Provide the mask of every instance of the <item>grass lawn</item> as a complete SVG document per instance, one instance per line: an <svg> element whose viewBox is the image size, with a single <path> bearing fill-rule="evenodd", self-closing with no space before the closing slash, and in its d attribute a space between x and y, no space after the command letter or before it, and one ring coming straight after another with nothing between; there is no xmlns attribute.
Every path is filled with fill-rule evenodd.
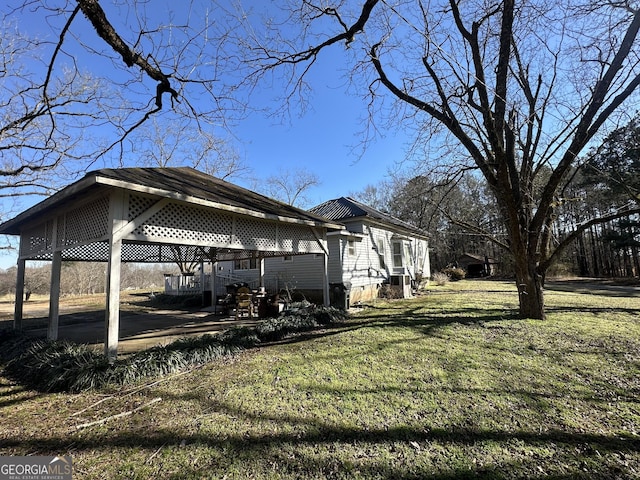
<svg viewBox="0 0 640 480"><path fill-rule="evenodd" d="M438 479L473 478L640 478L640 297L547 290L548 321L517 320L517 294L512 283L468 280L432 288L429 294L413 299L378 303L354 315L348 323L242 353L232 359L136 387L79 394L43 394L23 389L0 376L0 455L73 455L74 478L225 478L236 479L297 478Z"/></svg>

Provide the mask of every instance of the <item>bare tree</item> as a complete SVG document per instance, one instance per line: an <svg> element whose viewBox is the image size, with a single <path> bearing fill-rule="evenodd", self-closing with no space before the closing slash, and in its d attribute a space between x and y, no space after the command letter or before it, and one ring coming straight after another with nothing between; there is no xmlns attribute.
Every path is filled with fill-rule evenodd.
<svg viewBox="0 0 640 480"><path fill-rule="evenodd" d="M176 9L168 2L163 5L142 0L126 2L100 2L96 0L9 0L0 9L0 196L3 200L0 209L0 222L24 208L21 199L32 203L32 195L47 196L94 168L145 165L191 166L221 178L244 175L248 169L237 153L220 136L228 130L227 121L243 114L247 103L231 96L221 75L230 70L216 47L225 35L222 23L210 20L211 6L193 1L181 2ZM0 249L13 249L12 243L5 243Z"/></svg>
<svg viewBox="0 0 640 480"><path fill-rule="evenodd" d="M99 262L65 262L61 277L61 290L63 294L72 295L89 295L104 292L105 286L105 280L106 264ZM47 285L47 289L50 281L48 278Z"/></svg>
<svg viewBox="0 0 640 480"><path fill-rule="evenodd" d="M370 184L365 186L363 190L358 192L350 192L350 196L357 199L363 203L381 211L389 211L389 206L392 202L393 195L397 193L395 188L397 183L386 178L375 185Z"/></svg>
<svg viewBox="0 0 640 480"><path fill-rule="evenodd" d="M277 174L267 177L265 181L261 182L257 182L257 189L263 190L265 194L273 198L293 206L304 208L311 206L312 202L308 195L308 190L320 184L319 178L316 174L301 168L297 168L292 170L280 169Z"/></svg>
<svg viewBox="0 0 640 480"><path fill-rule="evenodd" d="M139 134L150 140L139 145L131 144L130 151L139 159L137 164L155 167L190 166L208 174L222 179L241 178L249 175L251 170L237 150L233 148L231 140L223 139L207 131L190 128L186 125L167 124L154 118L140 128Z"/></svg>
<svg viewBox="0 0 640 480"><path fill-rule="evenodd" d="M36 194L47 195L92 167L129 165L136 162L136 152L149 141L142 127L153 119L158 127L170 125L174 132L188 131L189 139L200 137L199 149L191 149L191 157L181 164L202 165L213 162L209 155L217 141L216 129L226 130L226 119L244 110L244 105L226 94L225 83L218 79L226 63L215 47L222 35L209 19L208 7L182 1L176 10L165 4L158 13L158 6L147 1L117 2L100 2L96 0L13 0L1 7L0 64L0 167L0 196L10 196ZM163 160L175 146L176 135L165 135Z"/></svg>
<svg viewBox="0 0 640 480"><path fill-rule="evenodd" d="M640 80L639 36L640 12L635 2L564 0L557 2L531 2L512 0L493 2L463 2L458 0L389 2L384 0L367 0L330 5L322 1L305 0L294 6L281 6L287 15L273 18L261 29L246 11L240 18L250 82L257 82L280 72L289 87L284 97L292 102L308 94L308 75L317 59L333 46L347 48L344 56L353 88L361 87L368 100L371 118L388 126L399 125L417 132L418 145L437 144L448 152L442 167L474 168L481 172L495 196L507 230L507 240L486 235L513 255L521 317L545 317L543 289L546 271L576 235L593 224L639 211L637 202L577 225L574 233L559 241L551 228L557 207L564 202L561 193L583 150L624 113L623 106L633 99ZM537 176L551 172L541 184L540 195L536 195Z"/></svg>
<svg viewBox="0 0 640 480"><path fill-rule="evenodd" d="M92 104L99 109L105 103L106 87L97 80L80 71L63 68L57 75L53 76L53 65L62 53L59 49L54 49L49 59L42 60L43 52L49 45L43 40L29 38L21 34L16 25L7 20L2 25L0 40L0 77L2 92L0 103L0 197L50 193L59 183L48 172L64 165L67 170L79 169L78 162L82 158L86 159L94 153L88 145L82 146L84 128L93 121L93 116L86 106ZM60 34L61 39L67 34L68 23ZM33 71L41 68L40 76Z"/></svg>

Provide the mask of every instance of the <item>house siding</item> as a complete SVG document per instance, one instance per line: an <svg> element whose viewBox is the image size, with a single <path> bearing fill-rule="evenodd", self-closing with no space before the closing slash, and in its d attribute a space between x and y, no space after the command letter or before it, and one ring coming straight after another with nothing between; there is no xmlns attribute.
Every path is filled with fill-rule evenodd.
<svg viewBox="0 0 640 480"><path fill-rule="evenodd" d="M328 249L330 253L328 261L328 273L329 283L342 283L344 282L342 266L343 262L344 243L342 237L339 235L328 235L327 238Z"/></svg>
<svg viewBox="0 0 640 480"><path fill-rule="evenodd" d="M283 257L265 258L264 286L271 292L277 292L283 289L322 290L323 268L323 254L317 254L291 256L290 261ZM259 280L259 269L234 269L234 262L227 261L218 263L222 275L234 281L244 281L251 285Z"/></svg>
<svg viewBox="0 0 640 480"><path fill-rule="evenodd" d="M382 288L385 294L389 292L396 297L406 297L412 294L412 283L430 276L430 269L427 238L408 225L375 216L360 215L353 217L339 219L346 229L329 233L326 238L329 255L327 262L327 275L329 284L350 284L350 303L368 301L379 297ZM265 258L263 286L271 293L279 292L286 288L291 294L297 293L312 301L322 300L324 255L293 255L286 260L281 257ZM224 270L228 270L231 278L247 282L254 288L258 287L259 270L234 270L233 262L220 263Z"/></svg>
<svg viewBox="0 0 640 480"><path fill-rule="evenodd" d="M350 303L368 301L378 297L381 286L389 281L392 275L409 275L412 280L417 280L417 273L428 278L430 274L428 252L428 242L424 239L403 236L399 237L396 232L378 226L354 222L346 225L350 233L344 232L327 236L327 240L330 253L328 261L328 278L330 284L342 284L347 282L351 284ZM321 255L298 255L285 262L281 257L265 259L265 287L270 291L278 291L286 288L293 292L299 291L307 295L321 295L323 259ZM257 269L232 271L234 278L242 279L248 283L255 282L258 277ZM403 268L393 267L393 242L400 242L402 246ZM232 262L226 262L226 268L233 268ZM403 292L403 297L410 293L410 289ZM353 249L350 249L349 241L353 242ZM380 262L380 255L384 261Z"/></svg>

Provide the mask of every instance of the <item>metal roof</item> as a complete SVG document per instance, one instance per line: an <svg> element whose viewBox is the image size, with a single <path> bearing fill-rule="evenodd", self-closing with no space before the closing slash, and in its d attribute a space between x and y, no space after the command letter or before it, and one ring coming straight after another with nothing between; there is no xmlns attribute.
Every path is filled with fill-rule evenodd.
<svg viewBox="0 0 640 480"><path fill-rule="evenodd" d="M76 200L92 188L101 187L113 187L148 193L204 206L256 217L292 223L300 223L332 229L342 229L342 226L331 222L317 214L299 209L206 174L189 167L135 168L103 169L89 172L80 180L72 184L6 222L0 225L0 234L19 234L21 226L50 211Z"/></svg>
<svg viewBox="0 0 640 480"><path fill-rule="evenodd" d="M320 215L335 222L346 222L360 218L367 219L390 226L395 227L418 236L428 238L428 234L422 230L404 221L366 205L350 197L341 197L323 203L311 209L310 212Z"/></svg>

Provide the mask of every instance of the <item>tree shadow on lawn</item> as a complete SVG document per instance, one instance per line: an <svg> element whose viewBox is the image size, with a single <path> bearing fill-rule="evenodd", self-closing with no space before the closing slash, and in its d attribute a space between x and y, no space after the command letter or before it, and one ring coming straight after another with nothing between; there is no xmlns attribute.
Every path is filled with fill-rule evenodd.
<svg viewBox="0 0 640 480"><path fill-rule="evenodd" d="M371 325L405 327L421 329L425 334L433 334L437 329L454 324L484 326L491 328L505 328L498 325L488 325L494 322L527 320L520 317L517 308L503 308L483 309L459 307L448 309L444 306L440 312L425 311L423 307L418 305L412 307L400 303L396 307L369 307L363 312L351 318L358 320L362 319L361 325ZM578 308L567 306L547 306L544 310L548 313L571 313L578 312L596 315L603 315L616 313L633 316L640 315L640 304L638 308L616 307L590 307L585 305ZM382 315L389 310L395 311L388 315Z"/></svg>
<svg viewBox="0 0 640 480"><path fill-rule="evenodd" d="M30 401L39 397L43 397L45 394L28 389L22 385L16 384L3 377L0 380L0 410L26 401Z"/></svg>
<svg viewBox="0 0 640 480"><path fill-rule="evenodd" d="M218 460L220 471L237 464L241 459L260 458L268 472L269 465L276 464L288 472L317 472L328 477L344 474L346 466L336 457L315 452L308 454L303 450L290 454L291 447L320 445L343 444L348 446L373 444L389 450L392 459L354 458L348 466L362 476L395 479L414 478L449 479L469 477L503 478L507 476L523 478L548 477L536 469L539 458L521 454L513 456L510 461L496 461L492 464L471 468L450 466L446 445L469 448L467 460L483 452L483 443L489 450L498 443L501 450L515 448L522 452L527 446L557 449L556 459L544 466L559 469L552 478L633 478L633 468L638 468L637 454L640 450L640 437L573 432L557 429L539 432L520 427L488 430L472 426L456 426L437 428L402 425L390 428L367 429L324 423L313 417L256 413L193 392L174 396L164 390L163 398L171 402L191 401L196 400L201 403L203 412L214 412L249 421L276 422L292 426L293 433L242 433L220 436L205 432L198 426L196 433L178 434L162 428L148 430L143 424L136 430L92 434L88 431L51 437L47 435L24 438L5 436L1 442L3 450L14 449L42 454L85 453L89 456L96 451L120 448L144 448L152 459L160 450L177 448L181 445L210 448L230 459L228 465ZM334 324L317 331L298 335L282 341L289 343L365 328L396 327L412 328L426 335L437 335L438 329L455 324L491 328L510 328L491 323L506 320L518 320L517 314L500 309L484 310L457 308L440 315L403 305L390 315L380 316L376 310L356 316L343 323ZM432 443L444 445L441 471L434 467L432 461L419 458L422 452L426 452ZM204 467L185 465L180 475L196 477L215 474L208 465ZM624 466L610 459L615 454L627 455L632 466ZM535 404L537 393L517 390L512 395L527 397ZM594 464L587 469L575 458L582 456L594 459ZM412 447L406 451L414 453L407 458L396 450L408 444ZM488 391L469 392L475 394L492 394Z"/></svg>
<svg viewBox="0 0 640 480"><path fill-rule="evenodd" d="M483 309L467 308L443 309L441 313L435 313L431 311L425 312L423 307L403 308L400 312L382 316L372 312L371 314L363 313L351 319L363 320L359 324L363 326L376 327L381 326L411 328L419 330L426 335L432 335L440 328L455 324L471 326L485 326L494 322L519 319L516 311L501 309Z"/></svg>
<svg viewBox="0 0 640 480"><path fill-rule="evenodd" d="M596 315L600 315L617 313L629 315L640 315L640 304L638 308L616 307L598 307L580 306L579 308L568 306L548 306L544 309L548 313L573 313L577 312L586 313L590 313Z"/></svg>
<svg viewBox="0 0 640 480"><path fill-rule="evenodd" d="M383 316L375 314L360 314L351 317L345 321L322 326L321 328L310 331L298 333L275 342L264 342L261 346L276 344L292 344L304 342L357 330L392 327L397 328L408 328L413 329L427 336L437 336L440 329L447 326L456 324L482 327L491 322L509 320L518 320L517 314L498 309L494 311L481 310L486 314L477 315L478 310L472 309L464 309L448 310L445 316L438 316L430 313L420 312L420 307L414 309L400 308L398 313Z"/></svg>
<svg viewBox="0 0 640 480"><path fill-rule="evenodd" d="M470 477L511 478L536 478L541 457L521 453L529 448L554 449L554 460L543 459L544 468L557 467L560 471L552 478L592 478L598 472L597 478L632 478L634 456L640 451L640 437L570 432L558 429L537 432L520 429L489 430L475 427L453 426L449 428L401 425L389 428L365 429L327 424L313 418L256 414L229 404L210 400L204 403L203 411L219 413L248 421L272 421L294 427L292 433L244 433L220 436L202 431L186 434L177 434L167 429L149 430L144 424L133 430L92 434L86 431L56 437L4 438L1 445L4 450L15 448L40 455L68 453L75 456L79 452L91 455L98 451L128 448L145 450L150 454L147 463L163 449L196 447L199 456L204 448L212 449L230 460L228 465L218 458L216 462L221 472L212 471L210 466L190 466L191 470L181 469L180 476L198 477L224 472L224 468L242 461L264 463L267 472L274 463L291 472L306 472L330 476L345 472L346 465L332 455L329 447L325 453L315 450L309 455L300 449L291 454L291 448L335 445L334 451L339 451L341 444L353 449L377 446L390 452L386 459L374 460L354 456L347 466L365 477L450 479ZM477 455L482 461L483 445L494 450L497 442L501 451L514 449L509 462L499 460L490 465L471 468L467 465L451 468L447 446L456 447L460 459L460 448L469 449L462 454L469 465ZM169 397L171 401L192 401L194 393ZM589 469L576 457L591 457L595 464ZM614 460L615 453L627 457L626 469ZM434 459L430 444L443 445L434 452L443 457ZM422 451L429 452L430 458L420 459ZM167 462L167 456L158 462ZM545 473L538 476L548 478Z"/></svg>

